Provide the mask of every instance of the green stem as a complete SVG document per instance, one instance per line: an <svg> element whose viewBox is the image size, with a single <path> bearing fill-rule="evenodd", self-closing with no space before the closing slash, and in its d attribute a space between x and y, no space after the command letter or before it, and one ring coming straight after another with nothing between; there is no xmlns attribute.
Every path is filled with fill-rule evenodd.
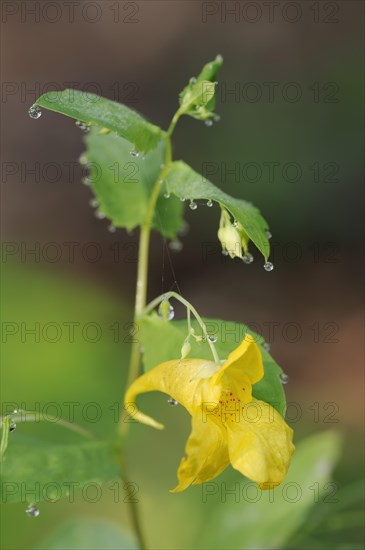
<svg viewBox="0 0 365 550"><path fill-rule="evenodd" d="M181 296L175 292L171 291L163 294L156 298L146 306L143 313L146 314L153 310L158 304L164 300L169 300L170 298L174 298L184 304L188 310L194 315L200 326L203 332L204 336L210 347L214 360L218 364L220 364L220 360L213 342L210 341L208 332L205 324L201 317L198 313L196 309L185 299Z"/></svg>
<svg viewBox="0 0 365 550"><path fill-rule="evenodd" d="M148 272L149 247L151 226L156 205L161 189L161 183L169 170L172 160L171 141L170 137L178 119L174 117L168 131L165 136L166 149L165 156L165 163L153 187L147 208L145 218L141 226L139 244L137 276L135 301L134 322L137 324L143 313L146 304ZM139 341L132 344L127 384L127 388L137 377L140 369L141 355ZM146 546L138 512L137 503L129 501L131 521L141 550L145 550ZM120 417L118 430L119 436L119 452L121 457L123 456L123 447L126 435L129 427L126 410ZM125 480L125 464L121 458L120 466L121 476Z"/></svg>
<svg viewBox="0 0 365 550"><path fill-rule="evenodd" d="M8 441L10 424L10 419L7 415L2 421L2 435L0 445L0 462L2 462L5 453L8 445Z"/></svg>

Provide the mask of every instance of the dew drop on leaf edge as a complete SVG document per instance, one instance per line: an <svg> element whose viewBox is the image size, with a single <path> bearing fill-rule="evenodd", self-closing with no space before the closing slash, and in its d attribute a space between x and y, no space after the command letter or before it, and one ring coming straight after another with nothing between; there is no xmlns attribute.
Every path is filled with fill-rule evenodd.
<svg viewBox="0 0 365 550"><path fill-rule="evenodd" d="M289 376L285 373L283 371L280 375L280 380L282 384L287 384L289 380Z"/></svg>
<svg viewBox="0 0 365 550"><path fill-rule="evenodd" d="M264 267L265 271L269 272L273 270L274 269L274 265L270 262L265 262Z"/></svg>
<svg viewBox="0 0 365 550"><path fill-rule="evenodd" d="M193 201L191 201L189 205L189 208L192 210L196 210L197 208L197 204Z"/></svg>
<svg viewBox="0 0 365 550"><path fill-rule="evenodd" d="M170 397L167 402L169 402L167 403L171 406L177 406L179 404L178 401L171 397Z"/></svg>
<svg viewBox="0 0 365 550"><path fill-rule="evenodd" d="M40 118L42 114L42 112L38 105L34 104L29 108L28 113L30 117L31 118L35 120Z"/></svg>

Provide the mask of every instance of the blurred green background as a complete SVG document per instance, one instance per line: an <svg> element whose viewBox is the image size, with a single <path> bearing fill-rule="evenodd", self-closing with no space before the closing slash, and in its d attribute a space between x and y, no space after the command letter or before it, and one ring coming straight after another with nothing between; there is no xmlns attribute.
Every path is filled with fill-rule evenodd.
<svg viewBox="0 0 365 550"><path fill-rule="evenodd" d="M101 12L79 1L72 23L65 5L40 12L39 21L25 10L34 2L9 2L2 20L2 168L3 247L2 262L2 344L1 399L4 408L11 402L22 408L77 402L75 420L99 435L111 436L115 428L115 404L122 400L129 354L129 323L132 317L138 233L107 233L107 220L97 220L88 204L92 193L82 184L77 159L83 150L82 135L70 120L46 111L38 122L28 118L27 109L44 90L68 87L89 90L128 104L165 129L176 108L178 93L203 64L221 53L226 61L219 76L217 110L222 120L210 128L191 119L181 120L174 136L174 154L203 173L207 163L215 163L211 180L230 194L250 200L260 208L272 231L274 272L266 273L258 256L252 266L226 260L218 250L216 234L219 215L216 208L185 212L190 227L179 253L170 250L157 234L152 238L149 297L177 287L202 315L248 323L271 343L271 353L288 374L287 396L297 449L289 479L306 488L301 502L253 503L227 495L227 503L222 502L222 484L246 483L229 468L217 481L218 494L203 502L202 488L194 488L181 495L170 495L191 423L181 407L169 408L164 395L145 396L144 407L168 426L163 433L133 424L130 436L130 479L139 485L138 498L149 548L362 548L361 483L363 464L363 355L361 233L363 145L362 63L363 11L362 2L293 2L279 2L271 19L266 2L104 2L95 3ZM39 519L26 517L24 504L2 505L2 548L126 548L134 545L121 537L120 526L130 531L128 504L113 501L113 491L107 486L99 503L88 503L79 496L75 502L42 503ZM78 437L55 425L19 425L11 438L30 434L51 442L76 442ZM313 503L314 493L309 487L318 482L323 490L333 467L337 502ZM86 420L81 408L91 402L99 403L102 412L97 422ZM52 344L53 333L41 334L48 322L61 327L61 338ZM40 342L25 331L39 322ZM75 340L70 342L68 324L75 323ZM275 176L269 178L268 163L275 163ZM238 165L238 177L224 173ZM294 168L302 173L296 182L292 176ZM96 323L100 332L94 336L92 325ZM96 249L101 256L90 262ZM290 101L300 89L301 97ZM262 176L254 178L258 166Z"/></svg>

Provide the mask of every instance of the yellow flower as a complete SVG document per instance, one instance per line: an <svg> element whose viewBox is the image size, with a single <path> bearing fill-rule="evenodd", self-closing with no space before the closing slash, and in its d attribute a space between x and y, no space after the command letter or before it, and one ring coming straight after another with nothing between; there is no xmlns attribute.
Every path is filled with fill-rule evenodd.
<svg viewBox="0 0 365 550"><path fill-rule="evenodd" d="M220 365L203 359L188 359L168 361L155 367L135 380L126 392L125 403L129 405L135 402L137 395L151 391L162 391L183 405L192 416L192 431L186 445L186 456L181 461L178 471L179 484L172 492L179 492L185 489L191 484L196 485L210 480L217 476L231 463L233 467L247 477L258 483L261 488L266 489L280 484L286 475L294 448L292 441L292 431L278 412L270 405L252 397L252 386L262 378L264 373L260 350L250 336L246 336L239 346ZM161 430L162 425L135 408L134 419Z"/></svg>

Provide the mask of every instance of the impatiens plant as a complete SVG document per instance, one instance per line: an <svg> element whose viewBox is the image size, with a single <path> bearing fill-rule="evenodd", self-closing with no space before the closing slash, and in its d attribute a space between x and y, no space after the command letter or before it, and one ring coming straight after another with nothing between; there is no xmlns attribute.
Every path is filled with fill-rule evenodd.
<svg viewBox="0 0 365 550"><path fill-rule="evenodd" d="M164 426L137 409L136 399L139 394L156 390L167 394L171 405L182 404L192 416L192 430L186 445L186 455L179 466L177 492L213 479L229 465L264 489L273 489L285 479L293 452L292 431L284 421L285 399L283 387L287 377L269 354L263 339L243 325L239 325L241 339L222 339L209 327L229 326L230 321L202 318L186 297L174 292L163 293L147 305L147 287L150 232L154 229L177 246L179 233L183 225L183 213L186 202L193 211L197 208L197 201L220 208L218 235L224 255L251 263L253 246L262 254L265 271L271 271L268 224L253 205L240 198L231 197L181 160L173 161L171 139L177 123L182 116L187 115L210 126L220 118L214 113L217 72L223 64L221 56L204 66L200 74L190 80L179 96L179 107L166 131L147 121L139 114L126 106L92 94L69 89L42 95L28 112L33 119L41 117L41 109L47 109L75 119L78 127L85 131L86 151L79 160L89 172L84 182L90 186L94 195L92 201L98 217L110 219L110 230L140 228L134 320L139 329L138 338L132 345L127 386L119 426L112 444L97 439L85 429L65 421L58 421L63 427L72 429L87 440L79 444L57 448L57 461L48 450L43 450L43 461L33 465L25 443L22 452L13 453L8 434L16 422L42 420L39 414L29 411L16 411L2 420L1 456L3 460L2 480L14 480L21 455L28 454L26 481L37 479L38 464L42 464L41 476L59 479L75 471L83 471L78 478L81 484L91 479L105 481L118 475L125 479L125 458L126 438L131 419L159 429ZM174 320L173 299L182 303L186 311L186 318ZM136 512L132 512L141 548L143 543ZM36 499L27 511L31 515L37 515ZM21 501L21 494L14 489L10 500Z"/></svg>

